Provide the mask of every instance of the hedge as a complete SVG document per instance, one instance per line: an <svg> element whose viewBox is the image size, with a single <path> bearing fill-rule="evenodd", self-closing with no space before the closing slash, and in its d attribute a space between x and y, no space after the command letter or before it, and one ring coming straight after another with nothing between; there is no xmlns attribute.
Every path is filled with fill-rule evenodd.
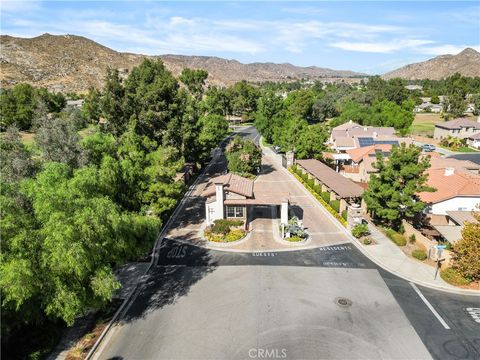
<svg viewBox="0 0 480 360"><path fill-rule="evenodd" d="M340 201L338 200L334 200L330 202L330 206L339 213L340 211Z"/></svg>
<svg viewBox="0 0 480 360"><path fill-rule="evenodd" d="M392 229L388 228L384 230L384 231L388 238L390 238L396 245L401 246L405 246L407 242L404 236L403 235L398 233Z"/></svg>
<svg viewBox="0 0 480 360"><path fill-rule="evenodd" d="M347 221L334 210L317 192L313 189L290 167L289 170L295 177L317 200L318 201L344 226L346 227L347 225Z"/></svg>
<svg viewBox="0 0 480 360"><path fill-rule="evenodd" d="M342 217L346 222L347 220L348 215L347 210L343 210L341 214Z"/></svg>
<svg viewBox="0 0 480 360"><path fill-rule="evenodd" d="M322 199L327 203L330 203L330 196L329 192L322 192L321 195Z"/></svg>

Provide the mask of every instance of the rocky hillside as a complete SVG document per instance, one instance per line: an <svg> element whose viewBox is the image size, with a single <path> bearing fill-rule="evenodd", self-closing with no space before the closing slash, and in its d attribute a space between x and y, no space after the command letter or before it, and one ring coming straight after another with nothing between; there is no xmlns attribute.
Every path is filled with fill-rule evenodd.
<svg viewBox="0 0 480 360"><path fill-rule="evenodd" d="M480 53L470 48L468 48L456 55L444 55L422 62L411 64L387 73L382 76L387 79L398 77L410 80L419 79L429 79L438 80L450 76L457 72L465 76L480 76Z"/></svg>
<svg viewBox="0 0 480 360"><path fill-rule="evenodd" d="M20 82L27 82L37 86L43 86L55 91L86 91L90 86L101 87L105 71L108 66L120 69L123 74L127 74L130 69L140 63L146 56L137 54L123 53L115 51L86 38L73 35L55 35L45 34L34 38L17 38L6 35L1 35L0 70L0 85L8 87ZM184 67L205 69L210 73L209 82L218 85L228 85L243 79L256 82L265 81L284 81L292 79L316 79L349 78L364 75L350 71L340 71L315 67L299 67L288 64L261 63L243 64L235 60L230 60L213 57L169 55L159 55L169 69L177 76Z"/></svg>

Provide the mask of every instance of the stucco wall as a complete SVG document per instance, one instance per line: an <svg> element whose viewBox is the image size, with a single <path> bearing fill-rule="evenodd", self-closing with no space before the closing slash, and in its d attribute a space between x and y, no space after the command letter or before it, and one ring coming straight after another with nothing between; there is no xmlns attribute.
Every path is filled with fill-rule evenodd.
<svg viewBox="0 0 480 360"><path fill-rule="evenodd" d="M430 213L438 215L447 215L446 211L456 211L460 209L464 211L471 211L476 209L476 205L480 203L480 195L472 197L457 197L440 202L432 205Z"/></svg>

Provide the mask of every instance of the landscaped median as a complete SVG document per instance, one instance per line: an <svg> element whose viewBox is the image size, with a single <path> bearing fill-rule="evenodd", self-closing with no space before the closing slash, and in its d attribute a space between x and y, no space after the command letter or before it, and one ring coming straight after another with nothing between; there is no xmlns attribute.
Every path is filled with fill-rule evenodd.
<svg viewBox="0 0 480 360"><path fill-rule="evenodd" d="M324 207L346 228L347 224L346 218L347 214L345 210L340 215L338 211L339 209L339 205L338 201L329 202L329 194L327 198L326 193L319 192L317 188L317 190L315 190L316 185L307 183L308 179L303 179L302 175L298 174L292 166L288 169L295 177L322 205Z"/></svg>

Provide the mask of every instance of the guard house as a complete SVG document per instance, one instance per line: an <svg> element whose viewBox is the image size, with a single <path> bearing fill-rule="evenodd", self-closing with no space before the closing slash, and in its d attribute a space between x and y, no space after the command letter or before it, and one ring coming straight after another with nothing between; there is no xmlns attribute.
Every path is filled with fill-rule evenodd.
<svg viewBox="0 0 480 360"><path fill-rule="evenodd" d="M274 205L281 206L281 223L288 224L288 209L289 203L288 194L254 192L254 181L250 179L231 173L216 177L210 180L201 195L206 198L205 207L205 214L206 224L211 225L216 219L231 219L247 221L250 210L255 205L266 205L270 206Z"/></svg>

